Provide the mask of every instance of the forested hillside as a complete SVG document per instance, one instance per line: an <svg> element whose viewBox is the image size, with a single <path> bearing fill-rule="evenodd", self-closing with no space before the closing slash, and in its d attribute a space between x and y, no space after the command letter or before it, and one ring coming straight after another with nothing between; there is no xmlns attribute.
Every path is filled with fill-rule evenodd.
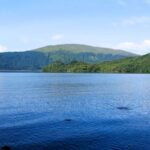
<svg viewBox="0 0 150 150"><path fill-rule="evenodd" d="M150 54L146 54L148 55L138 57L121 59L122 60L117 60L109 62L105 62L101 63L91 64L83 62L79 62L75 61L68 64L65 64L61 62L56 62L45 67L43 69L44 72L75 72L75 73L79 72L96 73L100 72L112 73L150 73Z"/></svg>
<svg viewBox="0 0 150 150"><path fill-rule="evenodd" d="M65 45L45 46L47 47L39 48L34 50L22 52L14 52L0 53L0 70L39 70L41 69L45 66L49 64L53 63L57 61L60 61L64 63L69 63L73 61L79 61L89 63L95 63L99 62L110 61L128 57L132 57L136 55L134 54L123 51L105 48L95 47L85 45L71 44L65 44Z"/></svg>

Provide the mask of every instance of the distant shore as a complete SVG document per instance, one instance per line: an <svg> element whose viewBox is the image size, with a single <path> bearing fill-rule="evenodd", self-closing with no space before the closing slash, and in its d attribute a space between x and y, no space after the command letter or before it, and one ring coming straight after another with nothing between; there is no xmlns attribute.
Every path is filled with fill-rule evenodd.
<svg viewBox="0 0 150 150"><path fill-rule="evenodd" d="M0 70L0 73L41 73L43 71L39 70Z"/></svg>
<svg viewBox="0 0 150 150"><path fill-rule="evenodd" d="M37 71L23 70L0 70L0 73L44 73L49 74L47 73L54 74L145 74L149 75L150 73L135 73L133 72L134 73L129 73L125 72L127 73L123 72L122 73L120 72L49 72Z"/></svg>

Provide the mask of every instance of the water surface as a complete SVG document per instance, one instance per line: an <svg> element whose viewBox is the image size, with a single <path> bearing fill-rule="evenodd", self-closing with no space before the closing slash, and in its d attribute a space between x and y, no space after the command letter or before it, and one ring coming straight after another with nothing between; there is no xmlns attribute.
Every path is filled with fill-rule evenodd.
<svg viewBox="0 0 150 150"><path fill-rule="evenodd" d="M11 146L15 150L21 149L24 150L81 150L150 150L150 75L137 74L55 74L33 73L0 73L0 146L7 145Z"/></svg>

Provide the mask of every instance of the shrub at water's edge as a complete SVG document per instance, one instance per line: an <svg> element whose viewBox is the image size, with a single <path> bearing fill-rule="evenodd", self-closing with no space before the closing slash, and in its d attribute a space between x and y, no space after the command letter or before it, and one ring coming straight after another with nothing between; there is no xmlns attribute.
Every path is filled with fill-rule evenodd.
<svg viewBox="0 0 150 150"><path fill-rule="evenodd" d="M105 62L92 64L83 62L73 61L72 62L67 64L60 62L56 62L45 67L43 69L44 72L71 72L78 73L79 72L84 73L96 73L100 72L116 73L150 73L150 54L145 55L140 57L128 58L113 61L109 62Z"/></svg>

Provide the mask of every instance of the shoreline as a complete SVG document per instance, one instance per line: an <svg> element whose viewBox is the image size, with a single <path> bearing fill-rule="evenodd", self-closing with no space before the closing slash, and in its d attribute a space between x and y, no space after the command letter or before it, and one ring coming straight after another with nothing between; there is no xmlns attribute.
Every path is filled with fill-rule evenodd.
<svg viewBox="0 0 150 150"><path fill-rule="evenodd" d="M43 73L47 74L50 73L55 74L53 73L58 74L135 74L133 75L138 74L150 74L150 73L142 73L138 72L140 73L136 72L138 73L133 72L129 73L131 72L45 72L41 70L0 70L0 73Z"/></svg>

